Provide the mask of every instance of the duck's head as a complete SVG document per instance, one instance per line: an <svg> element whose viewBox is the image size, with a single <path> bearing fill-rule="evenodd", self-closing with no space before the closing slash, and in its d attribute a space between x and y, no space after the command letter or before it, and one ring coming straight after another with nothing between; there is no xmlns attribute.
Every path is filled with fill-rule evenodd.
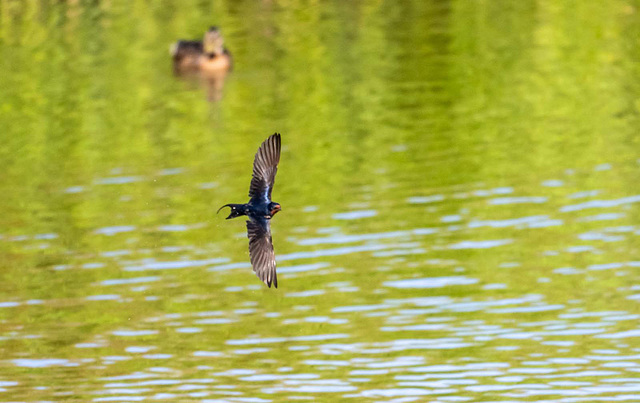
<svg viewBox="0 0 640 403"><path fill-rule="evenodd" d="M217 26L212 26L205 34L203 40L203 49L204 53L211 57L214 57L222 54L224 41L222 36Z"/></svg>

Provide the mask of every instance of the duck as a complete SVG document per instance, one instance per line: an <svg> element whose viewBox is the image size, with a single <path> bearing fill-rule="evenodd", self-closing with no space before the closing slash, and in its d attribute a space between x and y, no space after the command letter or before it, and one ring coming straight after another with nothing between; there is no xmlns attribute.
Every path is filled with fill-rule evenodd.
<svg viewBox="0 0 640 403"><path fill-rule="evenodd" d="M232 69L233 62L231 53L224 46L224 40L218 26L211 26L205 33L202 41L193 40L179 40L170 46L170 51L173 61L173 67L175 75L180 75L186 73L200 72L212 74L224 74Z"/></svg>

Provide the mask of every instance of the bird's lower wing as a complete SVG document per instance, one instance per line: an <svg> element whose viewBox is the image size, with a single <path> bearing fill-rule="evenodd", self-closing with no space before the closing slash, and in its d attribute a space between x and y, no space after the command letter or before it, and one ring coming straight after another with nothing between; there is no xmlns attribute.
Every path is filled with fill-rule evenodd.
<svg viewBox="0 0 640 403"><path fill-rule="evenodd" d="M269 221L265 219L252 219L246 222L249 241L249 246L250 258L253 269L257 276L269 287L273 284L277 289L277 280L275 255L272 240Z"/></svg>

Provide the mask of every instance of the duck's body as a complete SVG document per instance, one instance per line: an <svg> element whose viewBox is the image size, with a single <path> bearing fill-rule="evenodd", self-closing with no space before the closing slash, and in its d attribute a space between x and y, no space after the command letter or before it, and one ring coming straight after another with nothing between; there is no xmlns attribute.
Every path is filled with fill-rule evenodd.
<svg viewBox="0 0 640 403"><path fill-rule="evenodd" d="M202 54L202 41L195 41L179 40L171 46L170 52L172 56L174 71L177 74L190 71L197 71L199 59Z"/></svg>
<svg viewBox="0 0 640 403"><path fill-rule="evenodd" d="M226 73L231 69L232 65L232 60L231 55L224 47L220 54L216 53L204 54L200 55L198 59L198 68L204 73Z"/></svg>
<svg viewBox="0 0 640 403"><path fill-rule="evenodd" d="M180 74L200 71L206 73L225 73L231 69L232 65L232 58L231 54L223 45L224 41L218 28L213 26L206 32L202 41L180 40L172 45L170 51L173 61L174 73Z"/></svg>

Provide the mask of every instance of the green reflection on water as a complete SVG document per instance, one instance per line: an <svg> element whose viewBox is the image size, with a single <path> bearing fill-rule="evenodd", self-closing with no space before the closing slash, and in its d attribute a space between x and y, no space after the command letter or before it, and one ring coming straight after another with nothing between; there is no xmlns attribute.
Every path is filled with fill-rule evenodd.
<svg viewBox="0 0 640 403"><path fill-rule="evenodd" d="M0 157L4 168L0 180L0 341L2 380L19 382L4 392L11 400L84 400L104 397L111 377L137 373L179 380L210 379L209 385L232 384L244 396L278 400L315 393L294 389L295 383L240 380L225 370L244 369L260 374L309 374L335 383L334 401L371 390L413 387L445 395L506 400L505 392L476 390L450 384L445 387L401 384L413 366L498 362L517 369L532 360L586 356L599 349L614 349L624 356L638 353L623 332L634 331L637 309L637 245L638 111L638 4L632 1L559 3L550 1L256 2L105 2L91 6L77 2L51 4L0 1ZM247 267L232 268L248 261L243 223L214 215L218 206L246 198L252 157L261 141L275 131L283 132L284 150L273 198L284 206L272 225L281 271L279 291L265 289ZM220 25L236 62L218 103L207 103L207 88L172 76L167 46L178 38L198 38L211 23ZM220 397L213 386L196 396L161 383L138 394L174 393L173 399L192 400ZM389 281L441 277L455 284L436 288L394 288ZM408 358L414 357L389 372L368 373L370 361ZM495 379L462 375L469 385L500 384ZM605 385L608 374L565 378ZM54 362L24 363L15 359L67 359L76 367ZM345 220L336 214L364 210L363 219ZM335 359L347 364L318 366L306 361ZM551 380L531 375L521 382L548 385ZM603 206L573 207L596 200L610 201ZM332 335L326 340L298 339L309 335ZM557 400L571 385L549 392ZM412 348L400 348L406 339L418 340ZM574 371L603 369L587 363Z"/></svg>

